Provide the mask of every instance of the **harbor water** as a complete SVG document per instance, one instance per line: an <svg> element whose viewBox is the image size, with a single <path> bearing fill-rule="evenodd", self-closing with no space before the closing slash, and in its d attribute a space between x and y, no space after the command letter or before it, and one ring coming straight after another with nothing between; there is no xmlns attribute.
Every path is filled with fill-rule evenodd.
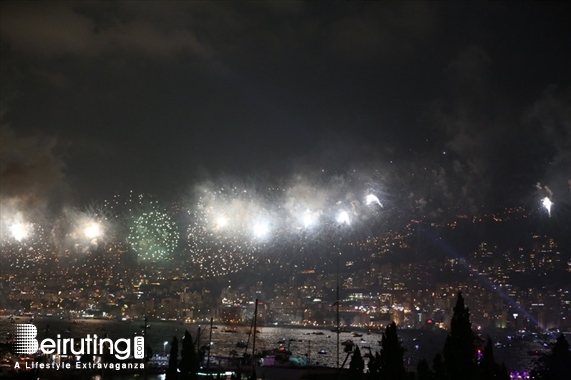
<svg viewBox="0 0 571 380"><path fill-rule="evenodd" d="M213 367L218 357L239 356L252 353L252 339L249 326L232 326L214 325L212 331L209 324L184 324L173 321L153 321L148 323L145 340L145 344L150 347L156 360L166 362L173 337L178 337L180 350L183 335L187 329L200 346L210 346ZM335 367L346 359L343 345L337 346L337 334L328 329L293 326L263 326L257 328L256 339L256 351L281 347L290 351L297 357L327 366ZM51 338L82 338L88 335L114 339L129 338L142 334L144 321L121 322L112 320L84 319L72 321L54 317L37 319L32 322L38 329L38 339ZM531 336L515 338L502 331L489 334L480 334L484 339L489 335L495 344L494 356L499 363L504 362L510 371L528 371L532 369L540 354L549 350L545 343ZM398 333L405 350L405 365L409 371L415 371L419 360L426 358L430 364L434 356L443 349L447 332L441 329L437 331L401 329ZM380 350L380 343L382 336L378 331L357 330L350 332L340 332L339 342L351 341L359 347L362 355L373 354ZM8 318L2 317L0 321L0 333L2 337L7 337L13 326ZM107 379L130 379L140 378L139 374L122 375L117 372L105 377ZM148 374L146 378L150 380L164 379L164 374ZM31 323L21 317L16 323ZM98 375L88 378L98 380Z"/></svg>

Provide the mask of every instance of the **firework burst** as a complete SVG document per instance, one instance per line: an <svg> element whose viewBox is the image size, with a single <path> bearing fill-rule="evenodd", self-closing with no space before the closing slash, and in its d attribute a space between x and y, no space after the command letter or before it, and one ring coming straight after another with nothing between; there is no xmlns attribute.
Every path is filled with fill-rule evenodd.
<svg viewBox="0 0 571 380"><path fill-rule="evenodd" d="M128 241L131 247L137 254L139 260L155 262L170 259L178 246L179 236L176 225L170 216L165 211L160 209L156 204L152 204L147 207L133 213Z"/></svg>

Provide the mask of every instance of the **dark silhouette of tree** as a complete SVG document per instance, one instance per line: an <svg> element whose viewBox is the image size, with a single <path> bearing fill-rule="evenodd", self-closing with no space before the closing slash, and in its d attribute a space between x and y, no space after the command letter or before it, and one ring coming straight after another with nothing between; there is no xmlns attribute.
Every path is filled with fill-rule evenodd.
<svg viewBox="0 0 571 380"><path fill-rule="evenodd" d="M459 292L453 315L451 321L451 329L449 335L447 336L443 352L444 358L444 362L448 378L453 379L458 379L469 380L478 378L477 357L475 337L471 327L469 308L466 307L461 292Z"/></svg>
<svg viewBox="0 0 571 380"><path fill-rule="evenodd" d="M111 350L109 342L105 342L102 348L102 360L106 363L113 363L117 362L117 360L114 354L111 354ZM109 337L106 334L105 338Z"/></svg>
<svg viewBox="0 0 571 380"><path fill-rule="evenodd" d="M419 380L454 380L458 379L467 380L509 380L510 376L504 364L500 365L495 361L492 342L489 337L483 352L482 358L478 364L477 337L472 330L471 326L469 309L465 305L461 292L459 292L451 322L451 329L446 338L443 355L439 354L435 355L431 372L425 359L420 362L417 369Z"/></svg>
<svg viewBox="0 0 571 380"><path fill-rule="evenodd" d="M183 339L182 346L181 359L179 367L181 372L181 378L184 380L195 380L198 378L199 362L198 355L196 350L190 333L186 329L185 334Z"/></svg>
<svg viewBox="0 0 571 380"><path fill-rule="evenodd" d="M81 355L80 362L81 363L92 363L94 359L94 358L93 354L83 354L85 355Z"/></svg>
<svg viewBox="0 0 571 380"><path fill-rule="evenodd" d="M419 363L417 367L418 380L433 380L434 376L433 377L433 372L431 371L427 361L426 359L422 359Z"/></svg>
<svg viewBox="0 0 571 380"><path fill-rule="evenodd" d="M509 380L509 375L504 365L500 366L495 360L493 352L493 346L492 342L489 337L487 343L484 348L482 357L479 364L481 376L481 378L493 380L494 379Z"/></svg>
<svg viewBox="0 0 571 380"><path fill-rule="evenodd" d="M446 370L441 354L436 354L433 360L433 379L436 380L446 380L447 378L446 374Z"/></svg>
<svg viewBox="0 0 571 380"><path fill-rule="evenodd" d="M177 366L178 360L178 339L174 335L171 345L169 359L169 364L168 369L166 373L166 380L177 380L178 378Z"/></svg>
<svg viewBox="0 0 571 380"><path fill-rule="evenodd" d="M358 380L363 378L364 370L364 361L362 357L358 345L354 350L349 366L349 370L350 378L353 379Z"/></svg>
<svg viewBox="0 0 571 380"><path fill-rule="evenodd" d="M393 322L387 326L382 338L380 358L380 379L386 379L397 380L406 379L406 370L404 364L404 350L399 341L396 324Z"/></svg>
<svg viewBox="0 0 571 380"><path fill-rule="evenodd" d="M557 339L551 353L543 356L539 361L537 368L533 370L533 379L544 380L567 380L571 378L571 353L569 350L570 346L564 335L562 333Z"/></svg>
<svg viewBox="0 0 571 380"><path fill-rule="evenodd" d="M146 356L144 360L146 364L149 360L150 361L154 354L152 349L150 345L151 344L147 344L145 352L146 352Z"/></svg>
<svg viewBox="0 0 571 380"><path fill-rule="evenodd" d="M369 357L369 362L367 363L368 371L368 378L371 379L377 379L380 377L381 359L380 353L377 351L374 356L372 354L370 358Z"/></svg>
<svg viewBox="0 0 571 380"><path fill-rule="evenodd" d="M492 379L495 378L496 368L497 365L494 358L493 351L493 347L492 342L490 338L488 338L486 346L484 348L482 357L479 364L481 371L482 375L486 378Z"/></svg>
<svg viewBox="0 0 571 380"><path fill-rule="evenodd" d="M505 363L501 362L503 363L500 365L499 375L498 379L505 380L511 380L511 377L506 366L505 367Z"/></svg>

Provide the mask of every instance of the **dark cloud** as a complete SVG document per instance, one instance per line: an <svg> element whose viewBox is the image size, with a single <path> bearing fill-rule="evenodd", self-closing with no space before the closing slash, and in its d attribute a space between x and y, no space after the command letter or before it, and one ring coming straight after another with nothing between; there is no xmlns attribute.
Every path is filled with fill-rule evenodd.
<svg viewBox="0 0 571 380"><path fill-rule="evenodd" d="M557 200L571 201L565 194L566 190L566 183L571 173L571 87L565 88L560 88L556 86L549 86L523 117L534 137L534 144L543 150L543 170L538 174L541 181L547 184L545 188L550 186Z"/></svg>
<svg viewBox="0 0 571 380"><path fill-rule="evenodd" d="M63 3L53 4L38 4L22 2L20 3L7 3L3 5L0 30L3 39L10 43L14 50L35 54L52 55L59 55L64 54L93 56L98 54L103 47L95 34L95 23L89 18L78 13Z"/></svg>
<svg viewBox="0 0 571 380"><path fill-rule="evenodd" d="M571 88L566 88L562 89L555 86L549 86L543 93L538 101L534 104L529 112L529 122L539 127L539 137L543 139L549 143L552 150L552 164L556 166L561 166L569 168L571 165Z"/></svg>
<svg viewBox="0 0 571 380"><path fill-rule="evenodd" d="M399 61L410 56L422 46L428 44L435 30L437 24L438 14L436 9L423 2L383 2L381 3L361 3L349 7L350 13L345 9L330 23L326 24L322 32L325 37L328 48L340 58L359 60L375 58L384 61Z"/></svg>
<svg viewBox="0 0 571 380"><path fill-rule="evenodd" d="M291 49L320 48L348 59L356 59L384 57L389 60L413 53L419 44L427 44L436 24L437 13L434 8L419 2L393 2L376 4L340 6L335 4L322 16L315 17L321 8L314 4L295 2L239 3L152 3L137 4L125 2L103 4L66 2L54 3L6 2L2 14L1 35L16 51L53 57L64 55L92 58L107 54L126 56L135 52L153 59L169 57L186 52L205 58L221 57L246 51L291 54Z"/></svg>
<svg viewBox="0 0 571 380"><path fill-rule="evenodd" d="M516 102L508 87L500 87L496 78L499 68L505 63L501 57L494 59L488 51L481 46L469 45L459 51L444 70L447 79L441 89L440 97L432 102L428 112L431 125L442 131L442 142L440 154L444 168L433 170L436 184L449 199L459 203L470 204L475 206L496 201L502 203L509 201L523 202L530 185L537 181L564 175L555 181L560 182L568 176L569 160L570 109L567 92L548 85L540 92L529 94L530 100L528 104Z"/></svg>
<svg viewBox="0 0 571 380"><path fill-rule="evenodd" d="M189 52L199 56L209 56L208 49L200 43L194 33L180 24L170 22L168 17L155 22L151 19L138 18L143 12L127 12L122 8L116 10L110 18L99 19L97 13L90 12L90 5L84 6L80 3L37 3L19 2L3 5L1 33L4 39L17 51L32 54L39 54L51 57L60 56L76 56L90 58L97 57L103 54L116 54L125 55L134 53L156 58L168 57L183 52ZM102 6L112 12L113 4ZM129 6L130 10L137 10Z"/></svg>

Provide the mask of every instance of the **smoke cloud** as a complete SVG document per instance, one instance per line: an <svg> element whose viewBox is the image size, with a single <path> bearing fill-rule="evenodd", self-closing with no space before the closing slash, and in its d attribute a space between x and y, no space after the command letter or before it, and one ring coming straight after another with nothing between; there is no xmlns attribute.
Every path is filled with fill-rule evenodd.
<svg viewBox="0 0 571 380"><path fill-rule="evenodd" d="M0 198L3 209L9 206L22 211L41 210L47 207L56 190L63 187L64 173L64 162L53 152L57 142L55 138L47 138L39 136L19 136L10 128L3 125L0 129L1 138L0 143Z"/></svg>

